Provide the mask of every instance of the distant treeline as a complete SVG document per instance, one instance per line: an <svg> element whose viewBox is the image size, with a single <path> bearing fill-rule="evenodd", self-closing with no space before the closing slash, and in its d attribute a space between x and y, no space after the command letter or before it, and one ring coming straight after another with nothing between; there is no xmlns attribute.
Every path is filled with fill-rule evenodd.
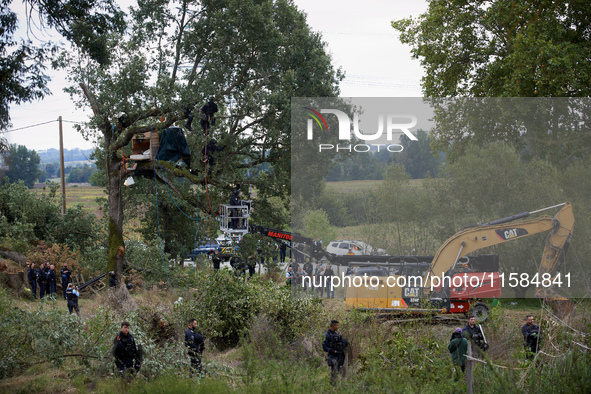
<svg viewBox="0 0 591 394"><path fill-rule="evenodd" d="M84 164L82 165L73 165L65 166L64 171L67 183L89 183L96 185L92 178L92 175L99 171L94 164ZM58 161L53 163L42 164L40 165L41 175L39 178L39 182L43 183L47 180L53 178L59 178L61 175Z"/></svg>
<svg viewBox="0 0 591 394"><path fill-rule="evenodd" d="M64 149L64 162L79 161L88 161L92 153L93 149L85 149L75 148L71 150L69 149ZM41 160L41 163L59 162L60 159L59 150L54 148L37 152Z"/></svg>
<svg viewBox="0 0 591 394"><path fill-rule="evenodd" d="M400 152L393 153L383 149L378 152L356 153L351 155L344 160L336 162L334 166L325 179L329 181L372 180L379 180L384 179L384 173L389 164L394 164L401 165L412 179L421 179L428 175L436 176L440 166L444 159L443 155L433 155L430 145L431 141L426 131L419 130L416 134L418 141L410 141L405 135L401 135L400 142L404 149Z"/></svg>

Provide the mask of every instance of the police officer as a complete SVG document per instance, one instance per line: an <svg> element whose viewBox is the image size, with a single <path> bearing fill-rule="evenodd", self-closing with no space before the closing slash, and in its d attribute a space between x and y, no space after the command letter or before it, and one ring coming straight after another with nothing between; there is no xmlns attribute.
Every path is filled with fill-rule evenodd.
<svg viewBox="0 0 591 394"><path fill-rule="evenodd" d="M54 265L50 265L49 270L47 274L47 278L48 286L50 290L50 294L52 299L55 300L56 288L56 278L55 267Z"/></svg>
<svg viewBox="0 0 591 394"><path fill-rule="evenodd" d="M348 345L348 341L338 333L339 323L337 320L332 320L329 328L325 334L323 345L323 351L327 352L327 362L329 367L331 367L331 384L335 385L338 373L343 365L345 360L345 354L344 352Z"/></svg>
<svg viewBox="0 0 591 394"><path fill-rule="evenodd" d="M192 373L194 369L195 370L200 373L202 372L202 368L201 357L203 350L205 349L203 336L199 333L195 332L197 326L196 319L190 318L188 323L188 327L185 332L185 346L187 347L189 356L191 361Z"/></svg>
<svg viewBox="0 0 591 394"><path fill-rule="evenodd" d="M116 275L114 271L110 271L109 274L109 281L108 283L110 288L113 287L115 287L117 284L117 279Z"/></svg>
<svg viewBox="0 0 591 394"><path fill-rule="evenodd" d="M80 313L78 303L78 301L79 293L77 285L75 288L73 283L69 283L65 294L66 294L67 306L70 314L72 314L73 310L75 310L78 316L79 317L80 317Z"/></svg>
<svg viewBox="0 0 591 394"><path fill-rule="evenodd" d="M37 275L37 271L34 263L30 263L28 273L28 279L31 287L31 291L35 299L37 298L36 295Z"/></svg>
<svg viewBox="0 0 591 394"><path fill-rule="evenodd" d="M129 379L134 372L139 370L141 366L141 357L133 337L129 332L130 324L129 322L125 321L121 323L121 331L115 338L113 343L112 354L115 359L115 363L122 377L126 377Z"/></svg>
<svg viewBox="0 0 591 394"><path fill-rule="evenodd" d="M462 330L462 335L468 340L473 342L476 346L484 351L488 349L489 345L486 342L484 336L480 327L475 324L475 316L471 315L469 318L468 323Z"/></svg>
<svg viewBox="0 0 591 394"><path fill-rule="evenodd" d="M66 297L66 293L68 286L68 285L71 281L71 275L72 273L70 269L68 268L67 263L64 263L62 268L60 272L62 286L64 298L67 299Z"/></svg>
<svg viewBox="0 0 591 394"><path fill-rule="evenodd" d="M527 315L525 320L526 322L521 329L524 339L524 346L526 350L527 354L527 359L533 359L535 353L539 352L539 345L540 331L538 326L533 323L533 315Z"/></svg>
<svg viewBox="0 0 591 394"><path fill-rule="evenodd" d="M50 293L48 288L46 292L47 281L47 277L45 269L45 264L41 263L39 268L37 271L37 280L39 285L40 291L40 299L44 299L43 298L46 293Z"/></svg>
<svg viewBox="0 0 591 394"><path fill-rule="evenodd" d="M215 270L219 270L220 269L220 265L222 261L221 257L219 256L219 252L217 248L215 250L214 248L214 253L212 257L212 261L213 267Z"/></svg>
<svg viewBox="0 0 591 394"><path fill-rule="evenodd" d="M287 247L285 243L281 242L279 246L279 259L281 263L285 262Z"/></svg>

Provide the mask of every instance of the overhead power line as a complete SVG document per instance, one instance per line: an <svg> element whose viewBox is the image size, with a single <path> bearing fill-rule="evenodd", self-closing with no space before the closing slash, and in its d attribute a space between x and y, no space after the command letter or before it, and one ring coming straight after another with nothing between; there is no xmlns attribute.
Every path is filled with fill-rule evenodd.
<svg viewBox="0 0 591 394"><path fill-rule="evenodd" d="M57 118L56 120L53 120L40 123L22 127L5 131L4 132L4 133L8 133L16 131L22 130L39 126L55 122L58 122ZM62 122L80 124L86 123L85 122L62 120Z"/></svg>
<svg viewBox="0 0 591 394"><path fill-rule="evenodd" d="M57 122L57 118L56 120L53 120L37 124L27 126L15 129L8 130L3 133L7 133L21 130L39 126L54 122Z"/></svg>

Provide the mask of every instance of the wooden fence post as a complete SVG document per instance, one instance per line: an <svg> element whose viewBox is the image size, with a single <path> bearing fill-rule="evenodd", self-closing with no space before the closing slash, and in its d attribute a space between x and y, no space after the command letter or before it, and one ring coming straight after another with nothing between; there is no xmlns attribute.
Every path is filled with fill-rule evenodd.
<svg viewBox="0 0 591 394"><path fill-rule="evenodd" d="M473 394L474 390L474 366L475 362L469 357L466 361L466 382L467 394ZM472 358L473 356L471 341L468 341L468 348L467 355Z"/></svg>

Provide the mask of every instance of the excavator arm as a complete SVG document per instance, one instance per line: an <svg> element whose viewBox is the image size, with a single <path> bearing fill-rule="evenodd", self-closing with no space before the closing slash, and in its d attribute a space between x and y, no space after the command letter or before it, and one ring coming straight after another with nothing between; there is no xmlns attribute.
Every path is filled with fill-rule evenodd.
<svg viewBox="0 0 591 394"><path fill-rule="evenodd" d="M431 277L436 276L446 275L453 271L459 259L469 253L485 247L491 246L519 239L534 234L545 232L549 232L539 270L539 274L548 273L555 274L562 262L571 239L574 225L574 218L571 204L567 202L562 204L532 212L527 212L506 218L468 228L457 233L446 241L437 252L431 265L431 269L425 275L423 283L425 288L431 286ZM563 208L553 217L543 216L533 219L513 222L535 213L560 206ZM537 296L546 297L546 294L536 293Z"/></svg>

